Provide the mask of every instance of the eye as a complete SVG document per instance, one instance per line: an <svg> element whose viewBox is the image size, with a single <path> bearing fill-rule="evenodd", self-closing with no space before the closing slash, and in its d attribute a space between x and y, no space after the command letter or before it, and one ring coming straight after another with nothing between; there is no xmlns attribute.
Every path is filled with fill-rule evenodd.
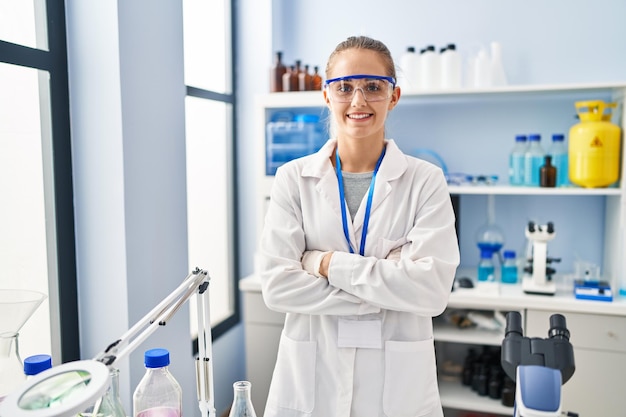
<svg viewBox="0 0 626 417"><path fill-rule="evenodd" d="M367 91L372 92L377 92L381 90L382 89L382 85L380 81L376 80L372 81L369 81L367 85L366 86Z"/></svg>
<svg viewBox="0 0 626 417"><path fill-rule="evenodd" d="M353 87L350 83L346 82L340 82L338 86L337 91L343 93L347 93L352 92L354 88Z"/></svg>

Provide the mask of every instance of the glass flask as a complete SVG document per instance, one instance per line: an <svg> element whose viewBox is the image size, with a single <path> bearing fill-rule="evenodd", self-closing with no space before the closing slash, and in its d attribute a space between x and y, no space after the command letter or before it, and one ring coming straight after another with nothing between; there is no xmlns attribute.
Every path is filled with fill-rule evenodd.
<svg viewBox="0 0 626 417"><path fill-rule="evenodd" d="M233 404L228 417L257 417L251 401L251 383L248 381L238 381L233 384L234 396Z"/></svg>
<svg viewBox="0 0 626 417"><path fill-rule="evenodd" d="M0 334L0 402L8 395L18 388L26 379L23 369L23 364L19 355L18 338L18 333L14 332L5 332Z"/></svg>
<svg viewBox="0 0 626 417"><path fill-rule="evenodd" d="M104 396L99 399L93 406L78 415L80 417L125 417L127 416L124 410L119 394L119 370L114 368L110 370L111 382Z"/></svg>

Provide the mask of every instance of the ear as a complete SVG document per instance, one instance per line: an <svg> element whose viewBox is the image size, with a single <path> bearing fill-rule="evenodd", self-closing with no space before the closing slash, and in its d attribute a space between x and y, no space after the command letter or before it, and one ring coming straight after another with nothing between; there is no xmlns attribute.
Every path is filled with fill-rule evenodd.
<svg viewBox="0 0 626 417"><path fill-rule="evenodd" d="M390 102L388 108L388 110L392 110L397 104L399 100L401 95L401 91L400 87L396 86L392 94Z"/></svg>
<svg viewBox="0 0 626 417"><path fill-rule="evenodd" d="M331 106L329 98L327 94L327 90L325 88L322 90L323 94L324 100L329 109L331 108Z"/></svg>

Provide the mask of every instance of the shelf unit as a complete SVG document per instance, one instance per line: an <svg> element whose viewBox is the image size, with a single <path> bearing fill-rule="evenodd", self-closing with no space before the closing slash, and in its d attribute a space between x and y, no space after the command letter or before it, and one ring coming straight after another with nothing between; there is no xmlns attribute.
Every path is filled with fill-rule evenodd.
<svg viewBox="0 0 626 417"><path fill-rule="evenodd" d="M626 181L620 181L618 186L610 188L587 189L575 187L555 188L522 187L505 184L487 185L450 185L449 190L452 195L492 195L515 196L522 198L540 198L547 196L563 198L578 197L604 198L605 203L604 222L604 251L602 269L612 280L613 288L618 288L626 271L626 214ZM399 106L410 106L434 103L472 103L495 100L521 99L535 101L547 100L556 98L576 101L594 94L611 97L611 101L619 101L618 112L614 117L624 133L626 114L624 103L626 95L626 82L573 85L553 85L511 86L493 89L441 91L402 95ZM265 175L265 127L271 112L289 109L324 109L322 92L269 93L258 97L256 121L259 134L257 141L260 165L258 171L257 225L258 237L261 231L272 184L273 177ZM565 295L566 302L561 302L556 306L546 303L546 296L532 296L506 293L513 290L508 289L496 299L489 295L478 295L474 292L467 296L461 291L452 294L449 305L454 307L484 309L486 305L496 305L505 310L534 308L539 309L558 308L562 311L579 312L582 305L589 314L626 316L626 304L624 298L614 303L591 302L587 304ZM447 381L440 381L440 391L444 407L507 415L511 414L511 409L503 406L496 401L480 397L466 387ZM477 330L466 332L448 327L435 327L436 342L449 343L500 345L503 335L497 332ZM624 145L622 142L621 172L626 174L626 162Z"/></svg>

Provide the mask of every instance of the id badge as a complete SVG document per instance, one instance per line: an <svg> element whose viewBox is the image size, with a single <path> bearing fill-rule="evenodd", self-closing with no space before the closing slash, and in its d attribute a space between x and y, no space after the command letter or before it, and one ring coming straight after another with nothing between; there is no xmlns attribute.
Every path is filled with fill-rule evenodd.
<svg viewBox="0 0 626 417"><path fill-rule="evenodd" d="M338 347L343 348L369 348L378 349L382 348L382 320L365 320L363 321L340 318L338 322Z"/></svg>

